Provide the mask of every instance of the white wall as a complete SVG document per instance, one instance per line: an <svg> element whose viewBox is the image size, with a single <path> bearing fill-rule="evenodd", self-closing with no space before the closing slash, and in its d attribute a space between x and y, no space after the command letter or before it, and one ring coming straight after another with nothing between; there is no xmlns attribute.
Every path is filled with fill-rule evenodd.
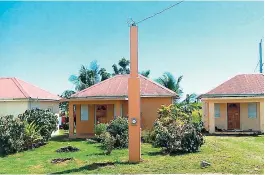
<svg viewBox="0 0 265 175"><path fill-rule="evenodd" d="M33 107L38 107L40 109L46 109L51 108L51 112L58 114L59 114L59 102L57 101L31 101L29 105L30 109L35 108Z"/></svg>
<svg viewBox="0 0 265 175"><path fill-rule="evenodd" d="M12 115L17 116L20 114L24 113L28 108L28 103L29 105L28 101L0 101L0 116Z"/></svg>

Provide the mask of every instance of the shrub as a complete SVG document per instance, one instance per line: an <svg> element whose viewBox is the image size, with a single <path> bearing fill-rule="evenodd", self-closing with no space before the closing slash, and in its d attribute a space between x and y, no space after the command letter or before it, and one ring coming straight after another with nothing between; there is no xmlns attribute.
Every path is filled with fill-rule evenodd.
<svg viewBox="0 0 265 175"><path fill-rule="evenodd" d="M41 127L39 127L33 122L32 121L29 125L29 123L25 122L24 139L24 144L25 148L32 148L33 144L35 144L41 141L42 140L42 136L40 134Z"/></svg>
<svg viewBox="0 0 265 175"><path fill-rule="evenodd" d="M115 146L116 139L112 136L111 135L109 132L104 132L106 133L101 134L102 140L102 148L107 152L105 152L107 155L111 154L111 153L114 148L114 144Z"/></svg>
<svg viewBox="0 0 265 175"><path fill-rule="evenodd" d="M115 141L114 148L127 148L128 146L128 119L124 117L116 117L115 119L111 121L107 128L107 132L113 137L115 138Z"/></svg>
<svg viewBox="0 0 265 175"><path fill-rule="evenodd" d="M18 152L23 150L24 148L24 124L22 121L17 118L13 118L15 117L11 115L7 116L0 116L0 154L2 154L6 155L6 154Z"/></svg>
<svg viewBox="0 0 265 175"><path fill-rule="evenodd" d="M95 135L99 136L100 135L106 132L107 130L108 124L100 123L101 124L97 124L95 128Z"/></svg>
<svg viewBox="0 0 265 175"><path fill-rule="evenodd" d="M179 153L194 152L198 151L200 147L203 143L203 137L201 131L199 128L199 122L197 127L193 122L192 118L191 113L188 113L182 108L178 105L172 105L168 106L163 106L158 112L159 116L157 120L155 121L154 126L154 138L152 142L154 147L161 147L168 153Z"/></svg>
<svg viewBox="0 0 265 175"><path fill-rule="evenodd" d="M141 139L143 143L152 143L155 137L155 134L153 130L143 130L141 133Z"/></svg>
<svg viewBox="0 0 265 175"><path fill-rule="evenodd" d="M57 129L58 121L57 116L53 113L48 111L48 110L37 109L33 109L31 110L26 110L25 113L19 115L18 117L22 120L26 121L29 123L33 122L35 123L37 127L41 127L40 131L40 135L43 137L44 141L48 141L51 137L52 132L56 131Z"/></svg>
<svg viewBox="0 0 265 175"><path fill-rule="evenodd" d="M106 132L105 132L100 135L100 139L102 146L102 147L106 152L106 154L110 154L113 148L127 148L128 146L128 119L124 117L116 117L115 119L111 121L107 127L107 128Z"/></svg>

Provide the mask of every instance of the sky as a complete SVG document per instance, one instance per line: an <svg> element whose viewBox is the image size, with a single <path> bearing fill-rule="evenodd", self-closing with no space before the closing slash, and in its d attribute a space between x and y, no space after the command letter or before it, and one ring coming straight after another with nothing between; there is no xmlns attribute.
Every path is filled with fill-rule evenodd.
<svg viewBox="0 0 265 175"><path fill-rule="evenodd" d="M74 85L68 81L69 75L77 74L81 64L89 66L90 62L95 60L109 72L113 72L112 65L123 57L129 59L129 28L127 22L129 18L138 21L155 13L175 3L173 2L0 2L0 77L15 77L31 83L55 94L59 94L68 89L74 89ZM225 1L219 2L196 2L186 1L165 12L139 24L139 71L151 69L150 79L159 78L165 72L170 72L176 77L183 75L183 79L181 83L184 93L205 93L231 77L241 73L254 73L259 57L258 44L263 37L264 25L264 7L263 2L229 2Z"/></svg>

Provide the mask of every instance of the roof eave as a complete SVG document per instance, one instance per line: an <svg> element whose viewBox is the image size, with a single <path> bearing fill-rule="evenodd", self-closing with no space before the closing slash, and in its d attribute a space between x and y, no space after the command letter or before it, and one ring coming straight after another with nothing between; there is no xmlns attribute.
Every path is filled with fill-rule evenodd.
<svg viewBox="0 0 265 175"><path fill-rule="evenodd" d="M197 97L197 98L201 99L202 98L218 98L222 97L220 98L225 97L257 97L262 96L260 97L264 96L264 92L263 94L203 94Z"/></svg>

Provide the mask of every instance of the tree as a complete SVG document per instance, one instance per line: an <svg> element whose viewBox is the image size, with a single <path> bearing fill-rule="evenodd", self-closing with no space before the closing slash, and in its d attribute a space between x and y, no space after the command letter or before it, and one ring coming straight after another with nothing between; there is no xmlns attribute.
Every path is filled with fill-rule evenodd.
<svg viewBox="0 0 265 175"><path fill-rule="evenodd" d="M98 65L97 61L92 61L90 64L89 68L88 68L83 65L82 64L78 75L72 75L69 77L69 81L73 83L75 85L75 89L78 91L80 91L89 87L93 85L110 77L110 74L106 72L106 70L107 69L103 68L100 69L99 63Z"/></svg>
<svg viewBox="0 0 265 175"><path fill-rule="evenodd" d="M150 70L146 70L148 71L144 71L140 72L140 74L148 78L149 78L150 72Z"/></svg>
<svg viewBox="0 0 265 175"><path fill-rule="evenodd" d="M127 60L123 57L120 61L119 59L118 65L121 67L119 69L118 66L115 64L112 65L114 73L112 74L114 75L125 74L129 74L130 72L130 67L129 69L130 62L131 61Z"/></svg>
<svg viewBox="0 0 265 175"><path fill-rule="evenodd" d="M66 90L62 93L61 97L64 98L68 99L72 96L71 95L75 94L75 91L71 90ZM59 102L59 107L62 111L67 112L68 112L69 108L69 103L67 102L61 102L60 104Z"/></svg>
<svg viewBox="0 0 265 175"><path fill-rule="evenodd" d="M169 72L165 72L162 76L155 80L159 83L169 89L175 92L180 96L183 94L183 91L181 87L180 88L180 83L183 77L184 76L179 76L176 81L175 77Z"/></svg>

